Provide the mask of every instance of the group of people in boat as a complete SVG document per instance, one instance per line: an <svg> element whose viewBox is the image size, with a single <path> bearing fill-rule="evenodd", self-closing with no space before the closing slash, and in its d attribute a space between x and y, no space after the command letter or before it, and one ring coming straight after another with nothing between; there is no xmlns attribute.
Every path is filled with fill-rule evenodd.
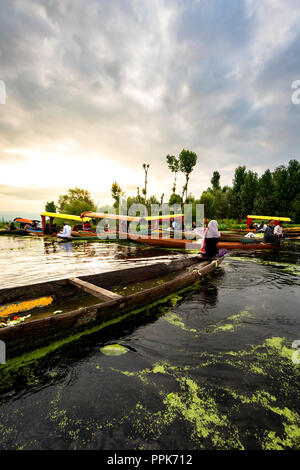
<svg viewBox="0 0 300 470"><path fill-rule="evenodd" d="M20 222L19 221L20 225L19 227L16 226L14 221L13 220L10 224L6 223L5 222L4 229L4 230L8 230L10 231L19 229L28 231L29 230L38 230L42 228L42 224L37 221L32 221L31 223L27 222Z"/></svg>
<svg viewBox="0 0 300 470"><path fill-rule="evenodd" d="M212 220L207 224L207 228L204 231L203 235L202 242L201 254L204 259L209 259L214 258L218 256L222 256L224 250L218 250L217 245L219 241L221 235L218 229L218 224L216 220ZM263 231L264 235L263 242L273 245L278 248L285 237L283 234L283 222L280 220L276 226L273 219L269 221L269 225L265 227Z"/></svg>
<svg viewBox="0 0 300 470"><path fill-rule="evenodd" d="M270 220L269 223L264 232L264 242L266 243L270 243L275 246L280 246L280 245L282 241L285 237L283 234L283 222L281 221L280 220L276 226L274 220Z"/></svg>
<svg viewBox="0 0 300 470"><path fill-rule="evenodd" d="M256 233L264 233L264 236L263 241L266 243L270 243L275 246L279 246L281 242L284 238L283 231L283 222L279 220L277 226L272 218L267 226L265 222L263 222L260 224L261 225L257 224L250 223L249 228L256 231Z"/></svg>

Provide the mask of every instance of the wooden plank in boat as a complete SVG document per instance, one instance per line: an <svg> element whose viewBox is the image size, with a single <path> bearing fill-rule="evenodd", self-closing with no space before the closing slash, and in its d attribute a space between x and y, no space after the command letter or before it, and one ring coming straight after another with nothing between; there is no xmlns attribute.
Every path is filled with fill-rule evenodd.
<svg viewBox="0 0 300 470"><path fill-rule="evenodd" d="M100 287L90 283L82 280L78 278L71 278L70 277L69 282L79 288L95 296L104 300L116 300L121 298L123 297L113 292Z"/></svg>

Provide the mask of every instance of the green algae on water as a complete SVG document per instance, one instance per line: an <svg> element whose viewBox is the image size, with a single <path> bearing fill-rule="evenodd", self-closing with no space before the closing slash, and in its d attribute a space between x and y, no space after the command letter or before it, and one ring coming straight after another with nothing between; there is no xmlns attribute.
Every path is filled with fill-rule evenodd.
<svg viewBox="0 0 300 470"><path fill-rule="evenodd" d="M107 345L101 348L100 349L101 353L108 356L117 356L125 354L129 351L125 346L118 344L110 344L112 345Z"/></svg>

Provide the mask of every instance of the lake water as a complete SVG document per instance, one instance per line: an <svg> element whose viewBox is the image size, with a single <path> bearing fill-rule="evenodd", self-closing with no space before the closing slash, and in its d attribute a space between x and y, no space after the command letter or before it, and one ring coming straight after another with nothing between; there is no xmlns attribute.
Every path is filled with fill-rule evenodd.
<svg viewBox="0 0 300 470"><path fill-rule="evenodd" d="M20 371L12 389L0 396L0 449L125 449L129 450L272 449L294 449L300 447L300 386L299 379L300 355L295 342L300 339L299 291L300 277L300 243L288 242L280 252L233 252L227 256L218 271L200 286L179 297L175 295L173 308L158 308L65 346L33 364L29 370ZM94 243L59 244L38 239L0 237L0 283L2 288L39 281L115 269L176 258L184 255L180 252L152 249L134 244ZM124 355L107 355L100 349L109 344L122 344Z"/></svg>

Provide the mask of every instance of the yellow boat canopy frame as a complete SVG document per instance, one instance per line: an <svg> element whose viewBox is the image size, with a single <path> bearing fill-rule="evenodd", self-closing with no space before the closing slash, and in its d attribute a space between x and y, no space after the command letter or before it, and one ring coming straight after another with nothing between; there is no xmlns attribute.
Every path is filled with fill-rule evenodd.
<svg viewBox="0 0 300 470"><path fill-rule="evenodd" d="M101 218L105 218L115 220L125 221L132 222L139 222L142 220L149 221L147 222L154 220L168 220L177 218L181 218L185 215L183 214L166 215L164 216L160 215L154 216L141 217L133 216L122 215L112 214L99 213L91 212L83 212L80 217Z"/></svg>
<svg viewBox="0 0 300 470"><path fill-rule="evenodd" d="M46 222L46 217L50 217L50 227L52 227L52 225L54 218L69 220L77 221L82 223L83 222L90 221L91 219L90 217L86 217L82 218L79 216L67 214L55 213L49 212L45 212L41 214L42 222L42 229L44 233Z"/></svg>
<svg viewBox="0 0 300 470"><path fill-rule="evenodd" d="M250 225L253 220L272 220L277 221L277 224L280 221L290 222L291 220L291 219L287 217L275 216L267 216L251 215L247 215L247 227L248 229Z"/></svg>
<svg viewBox="0 0 300 470"><path fill-rule="evenodd" d="M40 215L43 217L58 218L62 219L78 221L80 222L84 221L90 221L91 219L91 217L87 217L81 218L81 216L72 215L68 214L54 213L49 212L45 212Z"/></svg>

